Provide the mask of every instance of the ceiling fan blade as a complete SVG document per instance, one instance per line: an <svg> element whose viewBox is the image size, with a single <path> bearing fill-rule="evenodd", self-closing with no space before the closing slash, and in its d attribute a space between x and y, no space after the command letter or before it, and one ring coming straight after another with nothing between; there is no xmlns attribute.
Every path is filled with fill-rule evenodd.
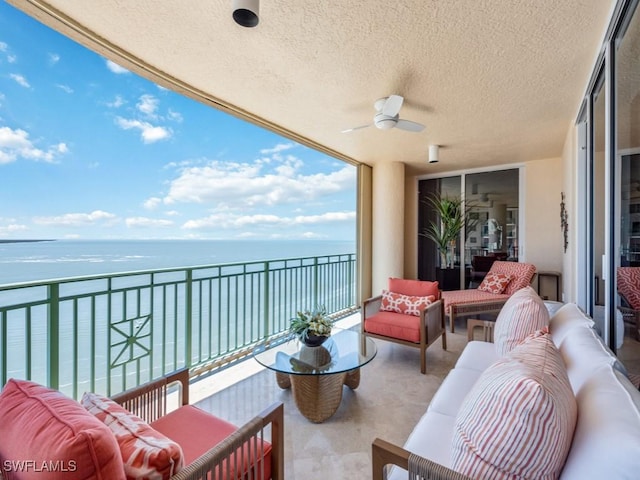
<svg viewBox="0 0 640 480"><path fill-rule="evenodd" d="M396 127L401 129L404 130L414 132L418 132L422 131L425 127L425 126L419 123L407 120L401 119L400 118L397 122Z"/></svg>
<svg viewBox="0 0 640 480"><path fill-rule="evenodd" d="M349 133L353 131L363 129L371 126L374 124L365 124L367 125L363 125L347 129L341 131L341 133Z"/></svg>
<svg viewBox="0 0 640 480"><path fill-rule="evenodd" d="M390 95L387 99L385 103L382 108L382 114L392 117L398 115L403 103L403 97L398 95Z"/></svg>

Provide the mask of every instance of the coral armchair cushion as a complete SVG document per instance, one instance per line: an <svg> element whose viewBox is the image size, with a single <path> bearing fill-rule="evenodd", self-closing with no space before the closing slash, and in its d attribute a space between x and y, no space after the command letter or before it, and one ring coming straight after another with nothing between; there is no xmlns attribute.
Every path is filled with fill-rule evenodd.
<svg viewBox="0 0 640 480"><path fill-rule="evenodd" d="M489 273L494 273L503 274L511 277L511 280L508 284L503 293L505 294L510 295L523 288L529 286L536 271L534 264L502 261L495 261L490 269Z"/></svg>
<svg viewBox="0 0 640 480"><path fill-rule="evenodd" d="M439 284L436 280L435 282L419 280L405 279L390 277L388 281L388 291L405 295L421 297L434 296L437 300L440 296L439 291Z"/></svg>
<svg viewBox="0 0 640 480"><path fill-rule="evenodd" d="M0 395L0 458L4 461L31 461L40 467L13 473L7 478L14 478L40 480L52 480L70 478L81 480L125 480L122 458L116 440L109 428L88 412L76 401L59 392L30 381L10 379ZM49 472L42 469L44 464L57 467Z"/></svg>
<svg viewBox="0 0 640 480"><path fill-rule="evenodd" d="M183 465L183 453L180 445L154 429L140 418L109 398L93 393L84 393L81 402L85 409L108 427L116 438L123 460L125 473L128 480L150 478L167 480L181 469Z"/></svg>
<svg viewBox="0 0 640 480"><path fill-rule="evenodd" d="M226 439L230 434L237 430L236 426L201 409L192 405L186 405L152 422L151 426L182 446L186 465L190 464L207 451ZM261 472L264 468L264 480L271 478L271 459L272 445L264 440L246 441L243 446L239 446L235 454L231 456L231 466L227 462L223 462L223 470L218 478L245 479L258 477L249 475L249 470Z"/></svg>
<svg viewBox="0 0 640 480"><path fill-rule="evenodd" d="M618 267L617 272L617 286L619 294L622 295L632 309L636 310L640 310L640 267Z"/></svg>

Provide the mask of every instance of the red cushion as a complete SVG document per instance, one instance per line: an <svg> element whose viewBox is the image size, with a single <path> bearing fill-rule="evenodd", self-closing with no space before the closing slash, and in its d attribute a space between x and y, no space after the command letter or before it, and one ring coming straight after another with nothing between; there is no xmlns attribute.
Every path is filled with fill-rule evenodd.
<svg viewBox="0 0 640 480"><path fill-rule="evenodd" d="M423 310L435 301L435 297L431 295L429 296L410 296L384 290L383 289L380 310L404 314L407 315L420 316L422 310Z"/></svg>
<svg viewBox="0 0 640 480"><path fill-rule="evenodd" d="M39 471L34 467L15 472L15 478L39 480L53 480L63 478L71 478L81 480L125 480L123 464L117 443L109 428L88 412L76 401L56 391L29 381L9 379L0 396L0 459L6 472L6 461L31 461L40 466ZM51 464L58 465L59 471L47 471L42 469L42 464Z"/></svg>
<svg viewBox="0 0 640 480"><path fill-rule="evenodd" d="M618 267L617 272L617 285L618 291L624 298L632 309L636 310L640 310L640 267Z"/></svg>
<svg viewBox="0 0 640 480"><path fill-rule="evenodd" d="M534 275L535 275L536 269L533 264L525 263L502 261L495 261L490 269L490 273L500 273L511 276L511 280L503 293L509 295L510 295L523 288L529 286Z"/></svg>
<svg viewBox="0 0 640 480"><path fill-rule="evenodd" d="M428 296L433 295L436 299L439 298L439 284L437 281L433 282L428 281L404 279L390 277L388 283L388 290L392 292L398 293L411 296Z"/></svg>
<svg viewBox="0 0 640 480"><path fill-rule="evenodd" d="M391 312L381 311L365 320L364 328L366 332L385 336L415 343L420 343L419 317Z"/></svg>
<svg viewBox="0 0 640 480"><path fill-rule="evenodd" d="M85 393L80 403L96 418L109 427L118 443L127 479L134 480L145 478L151 478L168 480L183 467L183 456L180 445L155 430L143 420L109 398L93 393Z"/></svg>
<svg viewBox="0 0 640 480"><path fill-rule="evenodd" d="M160 418L151 424L152 427L177 443L182 447L186 466L226 438L238 428L234 425L194 406L188 404ZM265 441L261 449L264 453L259 455L260 459L264 458L264 480L271 478L271 444ZM249 456L247 450L254 451L254 445L252 441L250 446L244 445L244 452L237 455L244 460L243 472L248 471L246 460ZM237 478L233 474L228 478ZM256 458L252 453L251 458ZM258 469L262 468L258 463ZM235 470L235 464L231 467Z"/></svg>

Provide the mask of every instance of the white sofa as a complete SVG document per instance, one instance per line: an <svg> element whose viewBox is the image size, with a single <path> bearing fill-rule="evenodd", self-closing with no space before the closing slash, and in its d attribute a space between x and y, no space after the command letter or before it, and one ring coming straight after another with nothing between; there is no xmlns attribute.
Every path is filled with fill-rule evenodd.
<svg viewBox="0 0 640 480"><path fill-rule="evenodd" d="M560 478L577 480L594 479L640 479L640 393L627 377L624 367L603 343L594 329L594 322L574 304L567 304L551 312L549 328L553 343L557 346L566 366L570 384L576 398L578 414L572 442ZM483 372L500 358L493 343L471 341L466 346L456 364L445 379L402 448L380 439L373 441L373 480L385 478L382 472L392 466L388 479L395 480L408 478L406 470L420 461L423 473L426 467L431 477L411 477L440 479L467 478L450 469L453 437L456 415L465 397Z"/></svg>

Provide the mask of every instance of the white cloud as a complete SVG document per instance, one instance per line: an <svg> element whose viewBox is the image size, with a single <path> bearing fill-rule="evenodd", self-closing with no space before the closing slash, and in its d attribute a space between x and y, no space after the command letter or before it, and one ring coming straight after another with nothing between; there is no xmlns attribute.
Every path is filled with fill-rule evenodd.
<svg viewBox="0 0 640 480"><path fill-rule="evenodd" d="M60 55L54 53L50 53L48 54L49 62L52 65L54 65L58 63L60 59Z"/></svg>
<svg viewBox="0 0 640 480"><path fill-rule="evenodd" d="M16 63L17 61L17 56L15 55L10 54L8 55L7 56L7 61L10 63Z"/></svg>
<svg viewBox="0 0 640 480"><path fill-rule="evenodd" d="M149 117L155 118L159 102L157 98L149 94L145 94L140 97L139 101L136 106L137 109L145 115Z"/></svg>
<svg viewBox="0 0 640 480"><path fill-rule="evenodd" d="M107 106L111 108L118 108L125 104L126 103L124 99L120 95L116 95L116 96L113 102L107 103Z"/></svg>
<svg viewBox="0 0 640 480"><path fill-rule="evenodd" d="M353 166L345 165L338 170L326 173L305 174L299 173L303 163L291 155L285 159L276 161L276 165L267 170L268 164L261 159L251 163L225 163L213 161L204 166L196 166L184 167L177 178L172 181L167 195L163 198L164 204L185 203L209 203L218 206L245 207L260 206L268 206L312 200L354 188L357 173Z"/></svg>
<svg viewBox="0 0 640 480"><path fill-rule="evenodd" d="M60 89L69 94L73 93L74 91L72 88L66 85L60 84L56 84L56 87Z"/></svg>
<svg viewBox="0 0 640 480"><path fill-rule="evenodd" d="M93 225L101 223L109 225L113 224L117 218L115 214L99 210L97 210L90 213L70 213L59 216L41 217L35 217L33 222L39 225L56 226L64 226L71 227Z"/></svg>
<svg viewBox="0 0 640 480"><path fill-rule="evenodd" d="M19 74L10 74L10 78L12 78L17 83L23 87L28 88L30 88L30 85L24 76Z"/></svg>
<svg viewBox="0 0 640 480"><path fill-rule="evenodd" d="M297 145L294 143L281 143L283 144L278 144L274 147L273 148L265 149L260 150L260 153L264 155L268 155L281 152L295 147Z"/></svg>
<svg viewBox="0 0 640 480"><path fill-rule="evenodd" d="M174 225L174 222L169 220L159 219L153 219L145 217L132 217L125 220L126 225L131 228L140 227L169 227Z"/></svg>
<svg viewBox="0 0 640 480"><path fill-rule="evenodd" d="M0 52L6 52L8 49L8 44L4 42L0 41Z"/></svg>
<svg viewBox="0 0 640 480"><path fill-rule="evenodd" d="M157 197L152 197L148 199L142 204L145 209L152 210L156 208L162 203L162 199Z"/></svg>
<svg viewBox="0 0 640 480"><path fill-rule="evenodd" d="M14 233L28 230L28 227L26 225L18 224L10 224L6 226L0 226L0 236Z"/></svg>
<svg viewBox="0 0 640 480"><path fill-rule="evenodd" d="M175 121L179 123L183 121L183 117L181 114L170 109L169 110L167 116L168 119L171 120Z"/></svg>
<svg viewBox="0 0 640 480"><path fill-rule="evenodd" d="M182 226L183 229L192 230L213 229L211 228L222 229L241 228L257 226L267 226L290 227L305 225L334 224L345 222L352 222L356 219L356 214L353 210L346 212L328 212L318 215L298 216L292 217L280 216L273 214L240 215L228 212L220 213L216 213L204 218L186 221Z"/></svg>
<svg viewBox="0 0 640 480"><path fill-rule="evenodd" d="M20 158L51 163L56 163L59 156L68 152L68 148L65 143L61 143L50 146L47 150L43 150L35 146L29 138L29 134L26 131L19 129L14 130L8 127L0 127L0 164L4 164L14 162Z"/></svg>
<svg viewBox="0 0 640 480"><path fill-rule="evenodd" d="M110 60L106 60L106 65L109 70L113 73L118 74L126 74L131 73L126 69L115 63Z"/></svg>
<svg viewBox="0 0 640 480"><path fill-rule="evenodd" d="M152 143L169 138L172 134L172 130L161 126L153 126L152 124L138 120L133 120L125 119L121 117L116 117L116 124L121 128L125 130L134 129L140 130L142 139L145 144Z"/></svg>

